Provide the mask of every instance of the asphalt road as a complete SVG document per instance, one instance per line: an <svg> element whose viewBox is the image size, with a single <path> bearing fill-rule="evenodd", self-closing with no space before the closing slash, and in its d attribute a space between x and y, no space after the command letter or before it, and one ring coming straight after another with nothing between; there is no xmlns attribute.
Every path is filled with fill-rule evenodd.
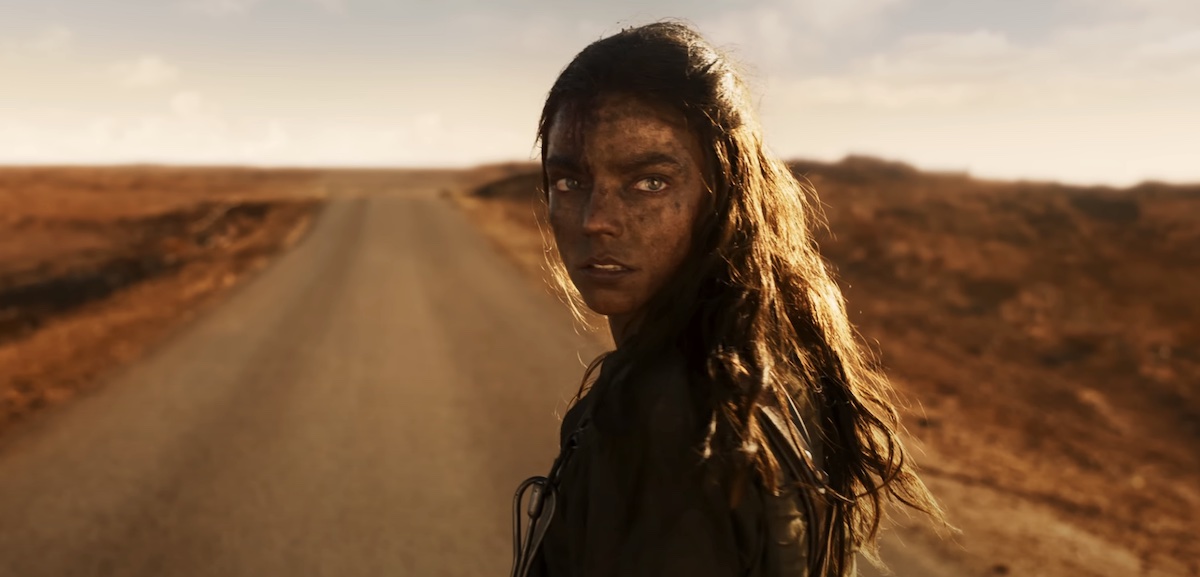
<svg viewBox="0 0 1200 577"><path fill-rule="evenodd" d="M558 418L581 375L583 363L601 351L591 339L577 334L558 303L537 291L429 183L367 196L332 200L305 241L139 364L123 371L95 392L11 430L0 444L0 577L129 576L491 576L507 574L511 556L511 496L516 484L528 475L544 473L555 448Z"/></svg>

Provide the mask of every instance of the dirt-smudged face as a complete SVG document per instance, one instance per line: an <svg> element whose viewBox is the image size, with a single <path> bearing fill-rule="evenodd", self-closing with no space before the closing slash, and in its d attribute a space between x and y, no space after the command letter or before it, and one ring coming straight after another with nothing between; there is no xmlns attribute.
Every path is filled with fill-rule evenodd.
<svg viewBox="0 0 1200 577"><path fill-rule="evenodd" d="M608 316L613 327L626 325L673 275L689 252L693 228L709 192L704 181L704 157L696 136L688 130L681 115L629 97L603 98L578 137L571 132L573 124L562 111L552 119L544 164L548 179L549 220L564 265L586 304L597 313Z"/></svg>

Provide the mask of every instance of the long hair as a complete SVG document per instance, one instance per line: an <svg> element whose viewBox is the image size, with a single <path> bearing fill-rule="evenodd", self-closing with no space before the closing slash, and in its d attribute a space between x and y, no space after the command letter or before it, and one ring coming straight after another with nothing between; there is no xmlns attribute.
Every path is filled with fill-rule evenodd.
<svg viewBox="0 0 1200 577"><path fill-rule="evenodd" d="M917 474L900 439L901 425L890 384L856 337L846 313L842 295L818 249L813 230L824 225L813 188L798 181L784 163L768 153L743 80L731 61L685 24L660 22L625 30L586 46L562 72L548 94L538 127L543 162L552 121L565 109L568 118L583 117L606 95L628 95L680 112L700 142L707 158L708 204L695 228L691 251L676 273L643 310L632 334L609 361L635 365L646 362L669 348L679 348L689 363L690 385L713 413L703 453L722 463L735 481L753 474L773 490L782 478L778 462L764 449L769 442L756 416L761 405L777 405L787 396L813 416L823 450L829 490L821 497L839 521L832 529L828 574L841 575L859 551L878 564L876 539L887 501L895 499L944 522L941 510ZM555 278L578 315L584 305L560 262L554 263ZM543 192L551 190L543 165Z"/></svg>

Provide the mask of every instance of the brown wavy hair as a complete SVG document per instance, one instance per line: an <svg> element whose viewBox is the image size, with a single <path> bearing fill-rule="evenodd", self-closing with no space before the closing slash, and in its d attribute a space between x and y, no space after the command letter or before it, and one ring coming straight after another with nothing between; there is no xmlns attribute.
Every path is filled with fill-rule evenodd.
<svg viewBox="0 0 1200 577"><path fill-rule="evenodd" d="M926 513L945 526L941 509L918 476L900 438L901 425L890 384L850 326L842 295L818 249L813 231L825 225L813 186L799 181L784 163L766 151L745 83L732 62L686 24L668 21L627 29L589 45L563 70L547 96L538 129L543 161L552 121L561 109L582 123L604 95L630 95L680 112L707 155L709 205L695 228L692 249L679 270L642 311L632 335L609 360L633 367L654 358L671 346L683 351L693 378L690 383L712 411L711 431L702 450L740 480L753 473L768 487L778 488L781 467L769 452L756 449L769 446L757 416L760 405L778 405L786 394L813 416L823 450L828 489L821 498L839 521L830 529L826 575L843 575L857 551L879 565L876 539L887 501L894 500ZM556 280L578 318L584 318L582 300L557 259L550 258ZM550 188L543 166L543 193ZM585 373L585 385L600 359Z"/></svg>

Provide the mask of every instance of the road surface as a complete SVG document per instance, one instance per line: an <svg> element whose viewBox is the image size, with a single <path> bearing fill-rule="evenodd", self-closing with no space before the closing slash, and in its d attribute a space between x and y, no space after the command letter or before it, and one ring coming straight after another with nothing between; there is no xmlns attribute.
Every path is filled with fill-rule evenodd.
<svg viewBox="0 0 1200 577"><path fill-rule="evenodd" d="M558 303L535 290L438 192L447 183L417 182L381 193L333 199L302 243L138 365L123 371L97 391L12 429L0 443L0 577L129 576L494 576L507 574L511 558L511 495L520 479L544 472L556 448L557 418L577 384L585 362L601 351L592 339L577 334Z"/></svg>

